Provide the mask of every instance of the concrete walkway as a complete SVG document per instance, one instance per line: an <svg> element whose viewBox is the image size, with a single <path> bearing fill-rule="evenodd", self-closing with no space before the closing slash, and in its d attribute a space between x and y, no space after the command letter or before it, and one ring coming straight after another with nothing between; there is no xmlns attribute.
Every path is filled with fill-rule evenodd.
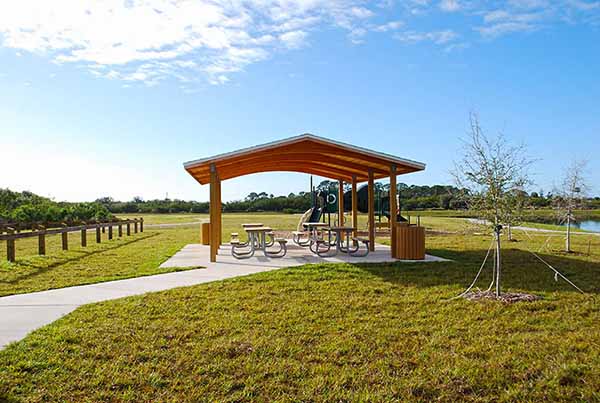
<svg viewBox="0 0 600 403"><path fill-rule="evenodd" d="M22 339L30 332L50 323L71 312L81 305L151 292L204 283L273 270L284 267L298 266L309 263L329 262L376 263L392 261L389 255L389 247L377 245L375 252L370 253L367 258L353 258L345 256L337 258L321 258L307 254L306 250L291 244L289 255L282 259L268 259L261 255L245 260L240 261L233 258L227 246L222 246L216 263L209 263L209 246L192 244L185 247L160 266L165 267L206 267L204 268L87 285L71 287L26 294L13 295L0 298L0 348L5 347L8 343ZM445 259L428 256L427 261L441 261Z"/></svg>

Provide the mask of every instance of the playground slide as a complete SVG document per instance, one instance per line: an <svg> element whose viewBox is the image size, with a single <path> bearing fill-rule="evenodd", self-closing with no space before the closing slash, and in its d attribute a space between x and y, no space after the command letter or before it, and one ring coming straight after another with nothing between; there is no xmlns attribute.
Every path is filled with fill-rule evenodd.
<svg viewBox="0 0 600 403"><path fill-rule="evenodd" d="M303 225L305 222L319 222L321 218L322 214L322 208L311 208L304 213L300 219L298 224L297 227L297 231L302 231L304 230Z"/></svg>

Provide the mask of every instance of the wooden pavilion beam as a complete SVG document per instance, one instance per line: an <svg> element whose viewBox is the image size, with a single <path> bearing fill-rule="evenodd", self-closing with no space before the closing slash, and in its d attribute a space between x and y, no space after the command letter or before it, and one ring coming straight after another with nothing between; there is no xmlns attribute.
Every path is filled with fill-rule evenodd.
<svg viewBox="0 0 600 403"><path fill-rule="evenodd" d="M340 226L344 226L344 181L339 179L338 184L338 225Z"/></svg>
<svg viewBox="0 0 600 403"><path fill-rule="evenodd" d="M397 170L396 165L392 164L390 168L390 188L389 192L390 208L390 220L391 248L391 254L392 258L396 258L396 229L398 209L397 206Z"/></svg>
<svg viewBox="0 0 600 403"><path fill-rule="evenodd" d="M374 184L373 171L369 170L368 177L368 231L369 245L370 251L375 251L375 214L374 191Z"/></svg>
<svg viewBox="0 0 600 403"><path fill-rule="evenodd" d="M233 159L216 163L217 168L221 173L233 167L239 168L240 166L251 165L258 163L263 163L266 161L296 161L304 163L315 163L324 164L342 169L355 170L357 175L362 174L370 168L372 168L376 174L389 175L389 169L383 166L357 162L353 160L344 159L343 156L313 152L294 152L282 150L281 153L262 155L255 155L241 159ZM202 166L197 168L192 168L188 171L192 173L205 173L209 172Z"/></svg>
<svg viewBox="0 0 600 403"><path fill-rule="evenodd" d="M354 234L355 238L357 236L358 224L358 206L357 187L357 183L356 176L353 176L352 180L351 189L351 193L352 225L355 229Z"/></svg>
<svg viewBox="0 0 600 403"><path fill-rule="evenodd" d="M218 179L217 184L217 222L216 220L217 226L217 254L220 247L222 243L222 201L221 180L218 174L218 167L217 169L217 175Z"/></svg>
<svg viewBox="0 0 600 403"><path fill-rule="evenodd" d="M347 181L351 181L352 174L347 172L343 172L328 170L320 166L308 165L302 166L283 164L285 163L275 164L270 164L266 163L264 164L246 168L243 172L232 172L225 174L219 176L221 180L225 180L255 173L282 171L296 172L312 174L332 179L342 178Z"/></svg>
<svg viewBox="0 0 600 403"><path fill-rule="evenodd" d="M218 243L217 239L218 231L217 223L220 217L218 213L219 197L218 193L219 191L219 180L217 171L215 165L211 163L210 188L210 200L209 205L210 227L210 261L215 263L218 250Z"/></svg>
<svg viewBox="0 0 600 403"><path fill-rule="evenodd" d="M338 167L332 166L324 162L318 161L308 161L300 159L294 160L280 160L276 158L268 161L257 161L251 164L246 164L242 166L231 166L227 169L216 166L222 179L226 179L232 175L239 176L244 175L248 170L252 170L256 167L275 166L284 166L294 168L304 169L308 167L313 167L322 171L330 172L331 175L337 175L346 179L355 174L359 176L365 172L365 170L357 170L350 168ZM385 173L389 176L389 171Z"/></svg>
<svg viewBox="0 0 600 403"><path fill-rule="evenodd" d="M355 229L353 235L356 236L358 235L358 206L357 185L357 181L356 176L353 176L351 186L351 201L352 207L351 205L352 215L352 225Z"/></svg>

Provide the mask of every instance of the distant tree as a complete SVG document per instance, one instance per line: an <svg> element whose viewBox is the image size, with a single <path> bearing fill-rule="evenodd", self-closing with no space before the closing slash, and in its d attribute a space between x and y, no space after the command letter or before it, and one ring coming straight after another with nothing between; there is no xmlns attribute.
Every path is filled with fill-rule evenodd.
<svg viewBox="0 0 600 403"><path fill-rule="evenodd" d="M96 199L95 202L105 205L110 205L114 203L114 199L111 197L103 197Z"/></svg>
<svg viewBox="0 0 600 403"><path fill-rule="evenodd" d="M510 145L502 134L492 138L486 136L481 128L477 114L471 113L470 118L470 132L469 137L464 143L464 154L462 160L455 162L455 168L452 173L458 186L466 191L463 194L468 207L475 215L490 227L495 237L496 249L495 274L496 296L501 296L501 232L504 225L513 225L519 221L521 215L519 210L523 206L519 202L520 191L530 182L528 175L528 169L533 161L526 155L526 149L523 145L519 146Z"/></svg>
<svg viewBox="0 0 600 403"><path fill-rule="evenodd" d="M571 254L571 223L577 219L574 215L574 210L583 208L586 200L586 196L589 189L587 183L585 176L587 161L583 160L573 160L569 166L565 170L561 185L558 189L555 190L554 205L561 222L566 222L566 232L565 251Z"/></svg>
<svg viewBox="0 0 600 403"><path fill-rule="evenodd" d="M450 207L451 202L453 198L454 197L450 194L446 194L444 195L440 195L439 198L439 207L443 209L449 209Z"/></svg>

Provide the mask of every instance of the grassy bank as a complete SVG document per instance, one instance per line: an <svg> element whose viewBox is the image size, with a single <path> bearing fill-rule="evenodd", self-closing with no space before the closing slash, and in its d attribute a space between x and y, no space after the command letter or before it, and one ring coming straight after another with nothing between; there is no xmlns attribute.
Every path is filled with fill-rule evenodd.
<svg viewBox="0 0 600 403"><path fill-rule="evenodd" d="M453 234L428 237L428 251L454 261L428 264L358 265L318 265L289 269L85 306L0 352L0 400L36 402L41 401L397 401L483 402L598 401L600 394L600 306L595 295L600 291L600 245L594 244L590 254L562 255L560 237L551 237L541 255L592 295L580 295L562 282L555 282L552 273L526 251L540 248L548 237L534 234L532 241L518 233L519 242L506 243L504 278L506 288L534 293L544 297L540 302L509 305L447 300L461 291L472 279L489 245L489 237ZM585 250L587 241L582 235L574 240L576 251ZM488 269L478 285L485 288L491 278Z"/></svg>
<svg viewBox="0 0 600 403"><path fill-rule="evenodd" d="M80 246L80 233L69 233L70 250L62 252L60 236L47 236L46 256L37 256L37 238L17 239L16 246L17 261L13 263L6 262L3 255L0 264L0 296L44 290L149 275L181 270L177 268L162 269L159 265L187 243L194 242L197 238L197 228L179 228L156 231L148 229L141 233L114 239L109 241L105 233L100 244L95 243L95 236L88 234L88 246L84 248ZM0 250L5 251L6 247L4 242L0 242Z"/></svg>

